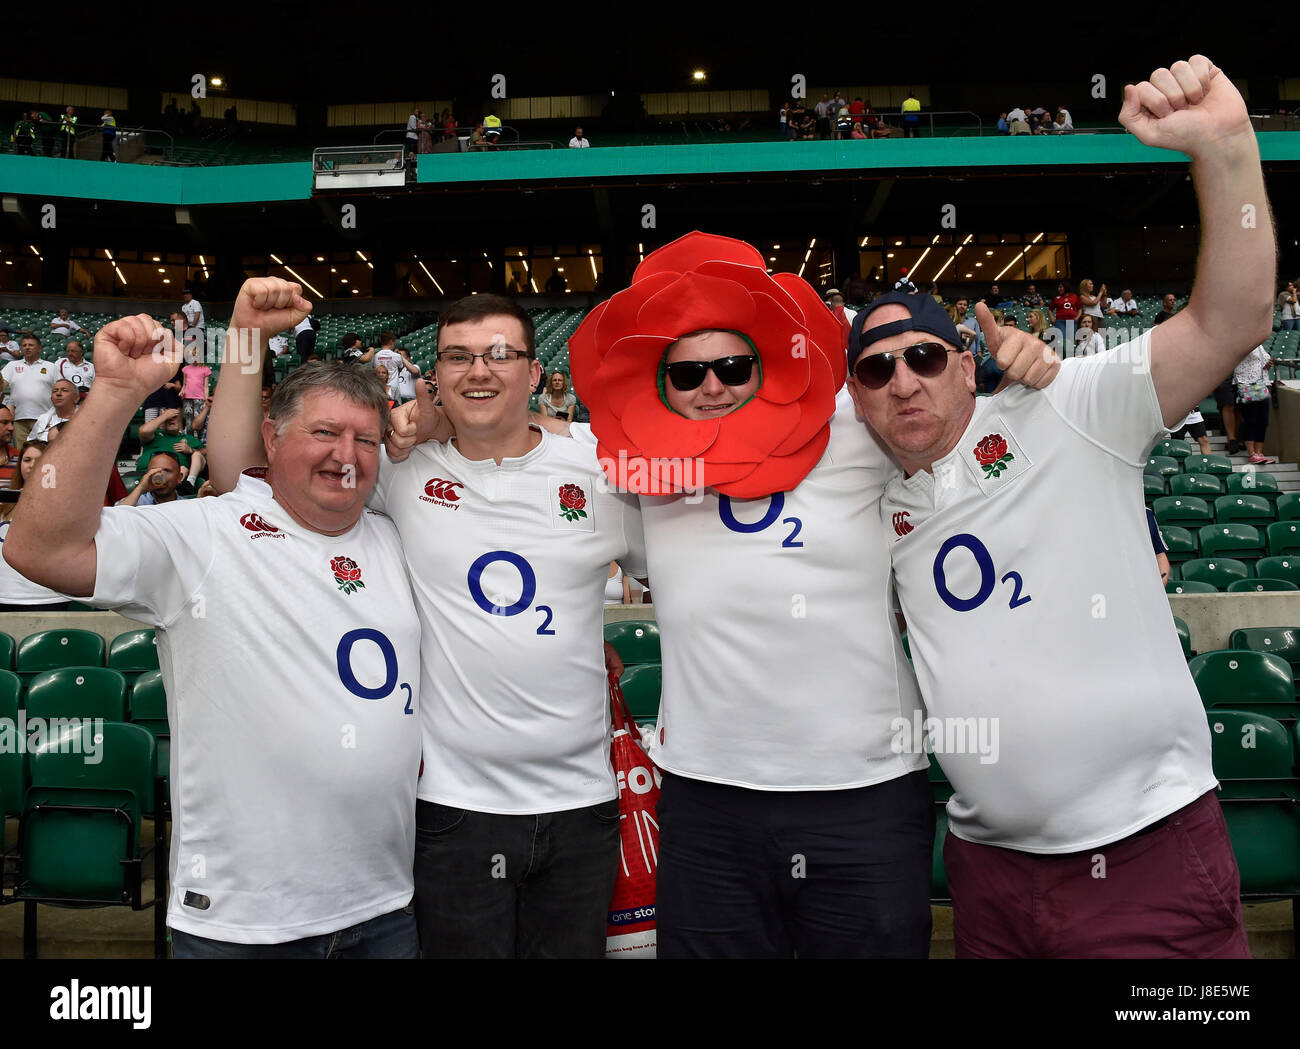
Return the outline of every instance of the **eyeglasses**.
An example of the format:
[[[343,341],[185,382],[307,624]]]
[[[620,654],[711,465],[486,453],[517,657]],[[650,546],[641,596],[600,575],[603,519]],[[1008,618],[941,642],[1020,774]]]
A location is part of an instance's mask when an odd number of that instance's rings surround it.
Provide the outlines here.
[[[482,358],[488,368],[496,370],[506,370],[515,362],[528,357],[528,353],[522,350],[502,348],[495,348],[484,353],[476,354],[460,350],[439,351],[436,355],[437,360],[443,367],[454,370],[471,368],[476,359]]]
[[[925,342],[910,346],[900,352],[886,352],[863,357],[854,365],[854,375],[865,388],[873,390],[883,388],[893,377],[897,360],[901,357],[913,373],[922,378],[932,378],[939,375],[946,369],[948,354],[964,352],[949,348],[935,342]]]
[[[757,359],[754,355],[733,355],[709,361],[680,361],[666,365],[666,373],[674,388],[679,391],[691,391],[702,385],[708,372],[712,370],[720,382],[728,386],[739,386],[749,382]]]

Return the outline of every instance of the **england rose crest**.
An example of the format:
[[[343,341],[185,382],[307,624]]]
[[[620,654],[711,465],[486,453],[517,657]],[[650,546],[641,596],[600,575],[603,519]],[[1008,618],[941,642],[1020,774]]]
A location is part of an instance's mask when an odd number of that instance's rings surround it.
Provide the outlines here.
[[[984,471],[986,478],[997,478],[1014,458],[1009,452],[1006,440],[998,433],[984,436],[974,448],[973,454]]]
[[[350,594],[360,588],[364,588],[365,584],[361,580],[361,570],[353,559],[346,557],[336,557],[331,559],[331,568],[340,591]]]
[[[571,522],[588,516],[585,511],[586,501],[585,493],[578,485],[570,483],[559,487],[559,498],[561,506],[560,516]]]

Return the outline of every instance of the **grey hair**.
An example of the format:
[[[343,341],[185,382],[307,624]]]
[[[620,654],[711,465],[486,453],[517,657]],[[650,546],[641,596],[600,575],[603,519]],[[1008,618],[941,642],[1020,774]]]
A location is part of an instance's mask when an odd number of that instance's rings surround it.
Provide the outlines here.
[[[277,436],[283,435],[286,427],[300,413],[302,400],[310,393],[320,391],[337,393],[363,407],[378,411],[381,433],[387,430],[389,418],[388,392],[373,369],[341,361],[331,361],[297,368],[276,387],[271,400],[268,416],[276,425]]]

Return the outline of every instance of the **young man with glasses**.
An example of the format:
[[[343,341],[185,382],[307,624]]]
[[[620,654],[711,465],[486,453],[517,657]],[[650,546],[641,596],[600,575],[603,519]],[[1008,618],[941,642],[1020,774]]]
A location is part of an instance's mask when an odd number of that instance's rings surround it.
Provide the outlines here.
[[[391,516],[402,538],[422,629],[421,717],[424,766],[417,793],[416,908],[424,957],[598,957],[604,954],[606,920],[619,856],[619,791],[610,765],[602,598],[610,561],[620,561],[633,576],[646,576],[640,518],[635,498],[610,492],[590,447],[558,438],[528,424],[529,393],[540,377],[532,320],[524,309],[506,298],[479,294],[461,300],[441,313],[436,371],[442,409],[435,408],[425,382],[417,383],[417,401],[396,411],[393,427],[435,438],[383,467],[369,505]],[[252,422],[254,380],[245,379],[239,401],[245,420],[216,411],[210,434],[214,479],[222,487],[233,474],[231,452],[240,467],[256,463],[242,435]],[[238,383],[239,369],[223,369],[220,383]]]
[[[920,712],[919,696],[895,626],[879,497],[894,467],[858,420],[843,384],[846,367],[842,321],[827,311],[814,288],[791,274],[767,275],[764,256],[740,241],[694,232],[646,257],[629,288],[596,308],[570,340],[573,375],[594,422],[571,430],[578,439],[599,438],[602,462],[618,482],[646,493],[639,497],[663,650],[663,698],[651,755],[664,771],[657,912],[660,957],[925,957],[929,951],[933,808],[924,754],[895,747],[896,721]],[[1015,378],[1037,366],[1046,381],[1042,344],[1021,332],[1004,362]],[[642,482],[659,461],[708,487],[689,496],[661,476]]]

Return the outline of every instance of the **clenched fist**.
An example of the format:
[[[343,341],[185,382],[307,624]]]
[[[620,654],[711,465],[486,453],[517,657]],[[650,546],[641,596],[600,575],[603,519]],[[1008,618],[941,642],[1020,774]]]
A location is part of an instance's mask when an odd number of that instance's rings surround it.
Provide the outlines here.
[[[240,290],[233,308],[230,327],[238,331],[260,331],[258,344],[264,347],[269,338],[278,332],[293,328],[311,312],[312,304],[302,297],[300,285],[273,277],[247,279]]]
[[[1253,141],[1253,130],[1244,100],[1229,78],[1204,55],[1194,55],[1189,60],[1176,62],[1171,67],[1156,69],[1145,82],[1125,86],[1123,105],[1119,117],[1120,123],[1146,145],[1183,152],[1195,159],[1218,149],[1222,143],[1247,136]]]
[[[182,363],[183,349],[171,331],[146,314],[117,319],[98,330],[94,342],[94,355],[97,384],[103,383],[105,390],[111,389],[138,405],[149,395],[170,381]]]

